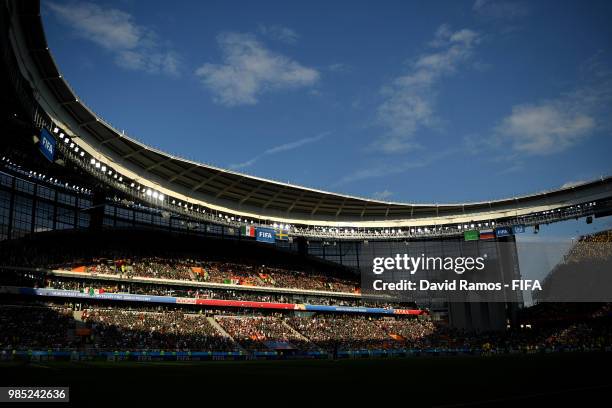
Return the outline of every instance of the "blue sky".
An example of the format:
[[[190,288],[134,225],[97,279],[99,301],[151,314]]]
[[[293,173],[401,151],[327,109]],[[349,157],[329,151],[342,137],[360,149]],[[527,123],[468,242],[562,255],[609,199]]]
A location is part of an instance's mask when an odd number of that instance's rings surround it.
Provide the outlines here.
[[[611,174],[612,48],[612,3],[608,1],[572,2],[540,1],[358,2],[304,2],[96,1],[42,0],[42,10],[48,41],[61,70],[82,100],[115,127],[144,142],[180,156],[260,176],[328,190],[394,201],[441,203],[484,200],[530,193]]]

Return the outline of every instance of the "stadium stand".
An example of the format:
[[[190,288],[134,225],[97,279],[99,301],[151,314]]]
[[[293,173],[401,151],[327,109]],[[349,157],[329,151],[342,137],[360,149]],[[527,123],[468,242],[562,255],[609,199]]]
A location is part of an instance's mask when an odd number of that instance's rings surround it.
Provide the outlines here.
[[[272,351],[299,353],[318,351],[333,353],[340,351],[381,350],[401,350],[476,353],[517,353],[576,351],[607,351],[612,347],[612,319],[610,304],[591,305],[594,312],[577,320],[565,320],[538,326],[530,326],[503,332],[459,332],[425,318],[377,317],[339,315],[320,315],[297,317],[279,313],[234,315],[218,310],[195,312],[174,308],[116,307],[88,304],[81,308],[55,304],[31,305],[16,304],[0,306],[0,348],[5,356],[15,350],[37,349],[106,351],[234,351],[242,349],[247,352]],[[212,316],[232,339],[228,338],[209,321]]]
[[[235,344],[219,333],[202,314],[185,313],[181,311],[159,312],[136,311],[109,309],[85,309],[83,313],[83,320],[92,326],[95,348],[107,349],[136,350],[144,349],[227,351],[235,349]]]
[[[149,231],[133,231],[88,232],[84,231],[69,231],[41,234],[35,239],[26,239],[0,244],[0,253],[4,254],[2,262],[4,266],[24,266],[54,270],[78,271],[83,273],[131,278],[138,277],[252,286],[288,288],[334,292],[355,293],[360,285],[355,271],[311,257],[307,258],[248,242],[238,242],[227,245],[219,240],[167,234],[156,232],[153,239]]]
[[[566,301],[583,302],[588,301],[595,302],[608,300],[609,290],[612,280],[612,230],[608,230],[579,237],[564,256],[562,261],[557,264],[542,282],[542,291],[533,294],[537,302],[553,302]]]

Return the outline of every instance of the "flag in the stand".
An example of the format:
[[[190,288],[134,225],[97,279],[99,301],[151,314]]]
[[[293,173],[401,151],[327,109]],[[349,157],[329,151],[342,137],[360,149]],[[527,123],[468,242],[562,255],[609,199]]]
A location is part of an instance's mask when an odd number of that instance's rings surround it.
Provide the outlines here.
[[[279,229],[278,231],[277,229],[275,236],[276,240],[279,240],[284,241],[288,240],[288,234]]]
[[[204,271],[202,267],[191,267],[192,272],[199,275],[203,275],[204,273]]]
[[[479,238],[479,231],[475,230],[464,231],[464,237],[465,241],[469,241],[478,240]]]
[[[241,227],[241,234],[245,236],[254,237],[255,237],[255,227],[251,226],[245,226]]]
[[[480,231],[480,239],[483,240],[495,239],[495,234],[493,230],[491,229],[487,230],[484,230]]]

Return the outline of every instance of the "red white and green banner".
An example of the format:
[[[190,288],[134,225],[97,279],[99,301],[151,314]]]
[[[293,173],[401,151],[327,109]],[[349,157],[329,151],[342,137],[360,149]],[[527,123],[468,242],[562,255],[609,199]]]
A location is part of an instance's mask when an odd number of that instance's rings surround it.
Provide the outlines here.
[[[241,235],[251,237],[255,237],[255,227],[251,226],[244,226],[242,227],[241,228]]]

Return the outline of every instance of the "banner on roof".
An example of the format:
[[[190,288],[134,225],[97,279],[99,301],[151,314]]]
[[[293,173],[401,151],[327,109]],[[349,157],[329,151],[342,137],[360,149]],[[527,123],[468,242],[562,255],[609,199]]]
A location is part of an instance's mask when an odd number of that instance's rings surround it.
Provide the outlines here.
[[[493,239],[495,238],[495,234],[493,230],[491,229],[487,229],[489,230],[481,230],[479,234],[480,240],[488,240]]]
[[[258,227],[255,229],[256,233],[256,240],[260,242],[271,243],[275,243],[275,230],[271,228]]]
[[[50,161],[53,162],[55,157],[56,140],[49,132],[47,129],[43,128],[41,131],[41,134],[39,144],[39,149],[44,156]]]
[[[511,227],[506,226],[502,226],[495,229],[495,235],[497,238],[501,238],[513,235],[513,232]]]
[[[464,237],[465,241],[471,241],[478,240],[479,238],[479,231],[475,230],[464,231]]]
[[[256,228],[252,226],[242,226],[241,229],[241,235],[251,237],[255,237],[256,232]]]
[[[281,229],[278,229],[276,232],[275,236],[276,240],[285,241],[289,240],[288,239],[288,234]]]
[[[523,233],[525,232],[525,225],[521,224],[517,225],[514,225],[512,229],[514,234]]]

